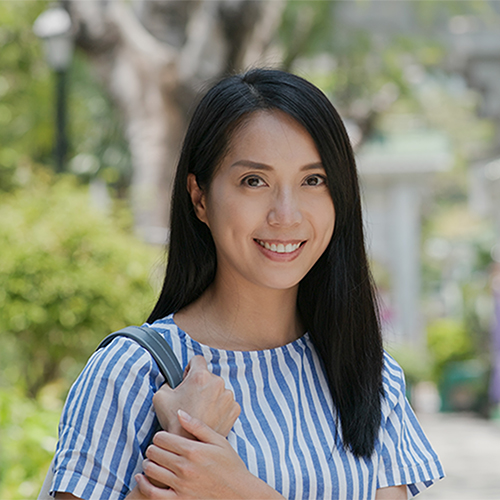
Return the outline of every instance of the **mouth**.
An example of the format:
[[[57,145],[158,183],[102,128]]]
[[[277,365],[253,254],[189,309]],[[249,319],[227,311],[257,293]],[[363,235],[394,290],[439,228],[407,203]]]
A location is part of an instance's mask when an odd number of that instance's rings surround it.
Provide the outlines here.
[[[292,243],[290,242],[286,243],[282,242],[275,242],[269,243],[269,242],[257,239],[253,240],[266,249],[272,252],[282,254],[288,254],[294,252],[306,242],[302,241]]]

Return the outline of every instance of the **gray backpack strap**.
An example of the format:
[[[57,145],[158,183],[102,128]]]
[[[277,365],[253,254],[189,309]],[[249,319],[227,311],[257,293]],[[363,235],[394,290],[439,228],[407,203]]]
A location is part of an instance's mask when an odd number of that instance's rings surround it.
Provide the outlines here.
[[[182,382],[183,376],[183,371],[176,358],[170,346],[161,334],[152,328],[148,327],[130,326],[109,335],[99,344],[96,350],[106,346],[115,338],[121,336],[127,337],[135,341],[149,352],[156,362],[162,374],[170,387],[174,388]]]

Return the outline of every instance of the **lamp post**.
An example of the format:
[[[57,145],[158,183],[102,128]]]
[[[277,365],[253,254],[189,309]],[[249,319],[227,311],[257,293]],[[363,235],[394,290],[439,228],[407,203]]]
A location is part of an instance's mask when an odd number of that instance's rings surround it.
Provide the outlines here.
[[[56,129],[55,154],[56,172],[64,172],[68,144],[66,130],[66,89],[67,71],[72,59],[73,47],[73,40],[71,19],[67,11],[61,7],[56,5],[43,12],[35,21],[33,28],[34,33],[44,41],[46,57],[49,66],[54,70],[56,79]]]

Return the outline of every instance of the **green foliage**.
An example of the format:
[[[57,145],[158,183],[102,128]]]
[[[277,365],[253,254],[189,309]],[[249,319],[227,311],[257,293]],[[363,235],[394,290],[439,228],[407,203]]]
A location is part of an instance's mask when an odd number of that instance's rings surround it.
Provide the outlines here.
[[[0,190],[10,189],[16,182],[16,169],[18,164],[30,163],[34,160],[39,162],[48,160],[52,145],[52,129],[46,125],[47,117],[52,118],[52,92],[50,71],[44,62],[41,47],[32,31],[33,22],[48,4],[44,0],[35,2],[0,2],[0,175]]]
[[[0,498],[18,499],[35,498],[54,452],[59,416],[66,391],[100,340],[108,333],[125,325],[142,323],[151,308],[154,294],[149,284],[150,272],[157,253],[140,243],[127,231],[133,224],[125,199],[131,171],[131,163],[118,112],[102,89],[84,56],[76,50],[68,76],[68,130],[69,140],[68,169],[84,183],[95,177],[103,179],[121,199],[113,202],[113,217],[93,209],[86,189],[70,176],[56,179],[39,165],[51,165],[54,141],[55,83],[52,72],[45,61],[42,44],[31,31],[34,21],[50,4],[44,0],[33,2],[0,1],[0,344]]]
[[[110,219],[90,206],[86,189],[77,186],[73,178],[43,179],[37,176],[28,186],[4,197],[0,203],[0,283],[0,341],[6,348],[0,356],[10,356],[2,361],[2,366],[14,357],[18,363],[9,362],[9,372],[0,377],[0,383],[16,383],[34,396],[47,383],[64,375],[72,380],[86,359],[105,334],[129,324],[140,323],[144,320],[153,301],[153,292],[148,282],[154,254],[129,234],[116,227]]]
[[[293,0],[287,2],[283,15],[279,32],[280,39],[286,51],[282,65],[284,69],[289,70],[295,58],[302,56],[311,56],[328,48],[331,40],[330,34],[334,10],[332,1],[312,2],[308,0]]]
[[[93,178],[98,177],[114,188],[116,193],[121,197],[125,197],[132,173],[132,165],[127,143],[124,136],[121,114],[111,101],[101,85],[96,78],[83,53],[76,51],[74,56],[68,84],[69,99],[70,137],[72,145],[69,158],[69,171],[77,175],[83,180],[87,181]]]
[[[491,250],[495,242],[494,228],[490,221],[479,219],[467,206],[465,174],[459,171],[438,178],[435,187],[438,196],[435,202],[426,207],[426,220],[423,226],[424,246],[422,265],[423,277],[424,307],[431,320],[428,332],[429,345],[433,352],[436,363],[434,374],[435,379],[439,380],[446,369],[446,365],[465,360],[474,359],[483,364],[486,370],[489,364],[490,331],[493,309],[490,285],[492,258]],[[443,315],[450,319],[442,319]]]
[[[463,322],[450,318],[442,318],[433,321],[427,328],[427,340],[429,351],[434,360],[433,367],[433,375],[434,381],[439,382],[443,376],[443,371],[448,364],[455,361],[460,361],[473,358],[475,354],[474,346]]]
[[[28,498],[36,498],[53,455],[56,442],[57,426],[61,410],[61,402],[59,397],[60,387],[53,385],[45,388],[39,399],[35,400],[25,397],[19,389],[0,390],[0,499],[22,500]]]
[[[415,346],[401,345],[395,348],[389,345],[387,347],[388,351],[400,365],[404,371],[407,386],[407,390],[418,383],[423,381],[427,381],[431,379],[431,366],[426,352],[416,351]]]
[[[35,163],[51,164],[55,124],[55,79],[45,60],[42,44],[33,33],[32,26],[38,15],[47,8],[48,2],[40,0],[35,2],[0,2],[0,191],[9,191],[22,184],[22,171],[17,166],[30,167]],[[68,169],[86,181],[97,176],[115,188],[119,196],[125,196],[132,170],[130,156],[123,132],[120,113],[114,107],[93,73],[84,55],[76,49],[68,75],[67,89],[68,97],[68,131],[69,140]]]

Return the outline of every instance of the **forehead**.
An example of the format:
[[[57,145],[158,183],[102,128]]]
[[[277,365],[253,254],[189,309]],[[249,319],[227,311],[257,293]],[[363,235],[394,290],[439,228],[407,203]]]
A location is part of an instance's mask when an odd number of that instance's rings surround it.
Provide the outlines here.
[[[320,157],[314,140],[303,126],[288,114],[278,110],[265,110],[255,112],[245,117],[235,128],[229,140],[227,153],[226,157],[244,156],[255,161],[266,158],[270,160],[289,159],[294,163],[320,161]]]

